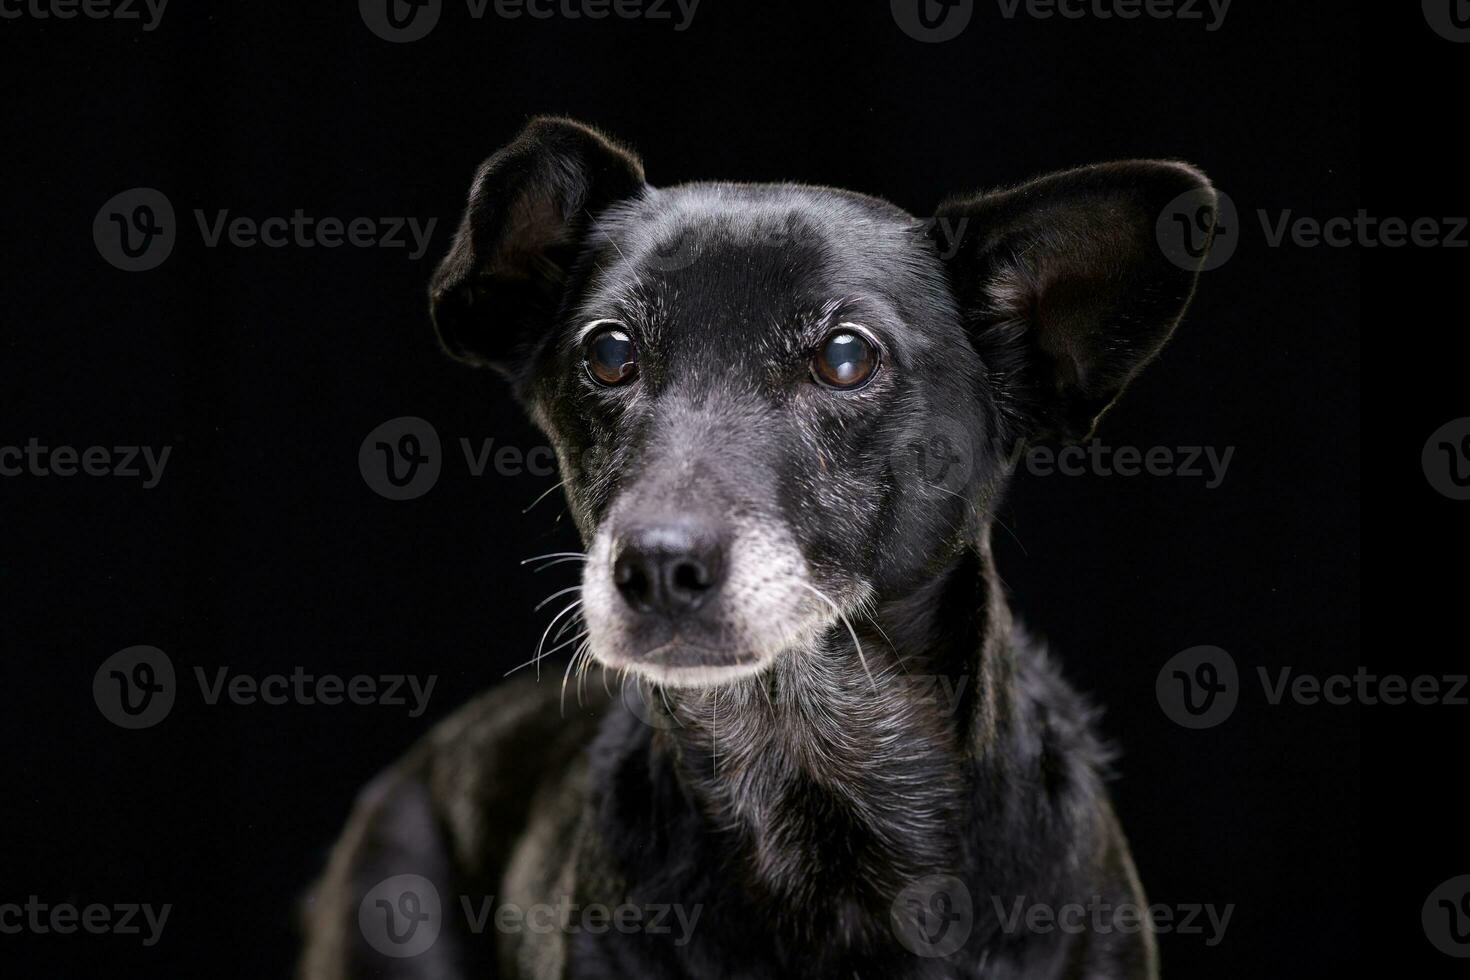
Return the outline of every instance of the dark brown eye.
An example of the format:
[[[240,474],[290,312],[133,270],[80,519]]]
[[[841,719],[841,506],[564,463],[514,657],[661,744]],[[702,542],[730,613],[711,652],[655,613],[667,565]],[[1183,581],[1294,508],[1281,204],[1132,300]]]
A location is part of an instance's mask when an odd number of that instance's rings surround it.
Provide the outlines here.
[[[861,387],[871,379],[879,365],[879,354],[873,343],[861,334],[851,330],[840,329],[827,336],[812,359],[812,373],[819,383],[835,389],[850,390]]]
[[[610,327],[599,330],[593,334],[586,346],[586,364],[589,375],[597,382],[605,386],[616,386],[631,380],[636,374],[636,353],[631,337],[620,328]]]

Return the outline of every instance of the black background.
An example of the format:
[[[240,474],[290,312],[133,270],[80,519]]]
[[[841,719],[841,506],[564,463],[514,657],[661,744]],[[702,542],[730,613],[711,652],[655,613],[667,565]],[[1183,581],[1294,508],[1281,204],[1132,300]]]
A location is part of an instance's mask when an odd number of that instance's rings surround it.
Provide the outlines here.
[[[1136,155],[1184,158],[1204,168],[1241,211],[1236,255],[1205,278],[1177,339],[1104,424],[1108,445],[1235,448],[1223,485],[1185,478],[1021,477],[1002,516],[1001,570],[1023,617],[1050,641],[1073,679],[1106,707],[1105,729],[1124,749],[1115,796],[1151,900],[1236,906],[1223,942],[1211,949],[1199,935],[1162,938],[1166,976],[1340,977],[1361,960],[1359,708],[1267,704],[1255,667],[1327,674],[1370,666],[1413,673],[1399,647],[1437,648],[1405,626],[1393,651],[1360,651],[1360,250],[1268,246],[1256,209],[1305,215],[1463,213],[1465,203],[1401,181],[1391,199],[1366,202],[1360,189],[1360,23],[1350,5],[1237,2],[1217,32],[1198,21],[1006,20],[987,2],[958,41],[926,45],[903,34],[884,3],[774,7],[704,0],[686,32],[665,21],[474,20],[453,0],[427,39],[395,46],[369,33],[353,4],[171,5],[156,32],[116,21],[0,20],[7,83],[1,444],[172,446],[172,459],[156,490],[122,479],[0,478],[4,836],[0,841],[0,901],[172,903],[174,910],[157,947],[118,936],[0,937],[0,964],[35,954],[54,976],[284,976],[295,954],[294,903],[321,863],[357,789],[432,724],[529,657],[549,615],[534,604],[576,580],[572,565],[532,576],[520,560],[577,545],[557,495],[522,513],[556,478],[468,474],[459,439],[531,449],[542,442],[495,380],[451,364],[434,346],[423,295],[477,164],[537,111],[589,120],[638,148],[655,185],[709,178],[822,182],[880,195],[923,215],[947,192],[1004,184],[1065,166]],[[1406,388],[1390,400],[1417,414],[1374,441],[1373,467],[1411,492],[1387,564],[1401,569],[1427,540],[1444,549],[1450,504],[1423,484],[1418,452],[1429,432],[1457,414],[1457,359],[1414,330],[1447,332],[1424,291],[1407,290],[1371,367]],[[430,711],[415,720],[399,707],[205,705],[192,672],[288,673],[299,665],[312,673],[437,675]],[[316,217],[438,218],[428,255],[413,262],[403,249],[205,248],[192,212],[288,217],[297,207]],[[1399,766],[1394,791],[1417,822],[1393,886],[1373,891],[1371,944],[1424,953],[1418,906],[1438,882],[1466,870],[1445,853],[1453,824],[1420,798],[1424,783]],[[92,703],[91,677],[108,654],[138,643],[167,650],[183,680],[178,705],[161,725],[138,733],[114,728]],[[1154,677],[1173,653],[1203,643],[1229,649],[1247,679],[1239,709],[1218,729],[1187,732],[1163,716]],[[433,422],[445,444],[444,474],[429,495],[405,503],[375,496],[358,472],[358,444],[382,421],[412,414]],[[158,270],[125,274],[100,258],[90,230],[103,201],[139,185],[163,190],[179,215],[179,244]],[[1450,104],[1465,52],[1432,35],[1413,4],[1364,30],[1402,44],[1415,60],[1414,101]],[[1400,118],[1384,129],[1419,159],[1424,135]],[[1446,608],[1428,583],[1418,583],[1415,625]],[[1388,256],[1400,281],[1424,275],[1418,253]],[[1435,709],[1439,755],[1455,746],[1448,709]]]

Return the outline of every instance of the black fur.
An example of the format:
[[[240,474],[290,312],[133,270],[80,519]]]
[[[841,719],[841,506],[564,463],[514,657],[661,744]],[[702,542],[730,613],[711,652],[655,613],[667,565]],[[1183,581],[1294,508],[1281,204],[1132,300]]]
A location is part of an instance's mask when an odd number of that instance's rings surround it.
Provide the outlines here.
[[[1083,168],[1002,192],[950,199],[927,224],[882,201],[825,187],[700,184],[654,190],[636,157],[576,122],[540,118],[479,170],[456,242],[433,280],[431,312],[448,352],[504,373],[557,450],[572,511],[586,541],[648,514],[691,514],[720,528],[777,529],[792,542],[811,587],[837,599],[854,630],[832,617],[798,647],[761,660],[743,642],[754,626],[734,595],[684,622],[619,620],[619,643],[594,634],[597,657],[613,663],[616,645],[647,678],[642,721],[618,698],[557,712],[560,670],[540,689],[520,681],[494,691],[437,730],[361,800],[310,909],[304,977],[835,977],[1150,978],[1158,973],[1151,935],[1110,931],[1063,935],[1008,928],[996,905],[1144,901],[1103,785],[1109,754],[1094,733],[1091,711],[1012,621],[991,559],[990,523],[1019,447],[1039,437],[1081,438],[1171,334],[1192,293],[1196,272],[1173,265],[1154,241],[1154,223],[1171,200],[1193,190],[1212,200],[1207,180],[1182,163],[1134,162]],[[538,902],[700,908],[692,939],[660,932],[467,930],[458,896],[526,906]],[[381,878],[410,871],[434,880],[446,903],[444,934],[423,957],[390,960],[367,946],[357,926],[360,899]],[[968,941],[947,956],[918,956],[900,941],[903,890],[935,874],[959,878],[974,902]],[[861,391],[834,393],[812,383],[806,365],[825,332],[846,321],[872,328],[885,355],[880,370]],[[639,339],[637,385],[602,389],[581,370],[580,326],[613,317]],[[718,686],[658,685],[659,670],[746,664],[760,667]],[[959,467],[935,481],[914,473],[931,453]],[[672,650],[656,666],[640,658],[655,647]]]

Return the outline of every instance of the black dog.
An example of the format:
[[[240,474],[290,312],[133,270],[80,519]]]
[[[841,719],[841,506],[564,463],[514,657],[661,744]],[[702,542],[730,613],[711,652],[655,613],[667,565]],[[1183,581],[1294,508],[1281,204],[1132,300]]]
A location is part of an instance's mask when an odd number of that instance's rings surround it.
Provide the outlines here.
[[[1013,622],[991,560],[990,521],[1020,446],[1038,438],[1080,439],[1168,339],[1192,294],[1198,265],[1169,258],[1155,227],[1172,202],[1192,194],[1208,231],[1216,197],[1202,174],[1175,162],[1129,162],[1077,169],[1002,192],[951,199],[926,223],[881,200],[822,187],[704,184],[652,189],[634,155],[575,122],[540,118],[480,168],[458,236],[432,283],[432,311],[442,342],[455,357],[502,372],[557,450],[570,506],[586,545],[579,611],[587,633],[567,671],[597,661],[625,683],[623,699],[558,711],[565,676],[502,687],[446,722],[364,794],[311,903],[305,977],[845,978],[1146,978],[1158,973],[1152,936],[1132,928],[1030,929],[1029,909],[1143,901],[1126,843],[1104,793],[1107,753],[1093,731],[1089,709]]]

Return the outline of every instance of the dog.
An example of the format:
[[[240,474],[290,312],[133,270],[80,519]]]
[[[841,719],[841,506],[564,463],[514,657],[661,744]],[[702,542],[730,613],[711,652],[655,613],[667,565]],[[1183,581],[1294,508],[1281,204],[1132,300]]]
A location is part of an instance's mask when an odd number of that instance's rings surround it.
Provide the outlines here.
[[[581,562],[579,597],[558,619],[586,631],[543,637],[543,648],[579,644],[571,661],[538,685],[528,669],[444,722],[362,794],[306,910],[305,978],[1156,978],[1157,948],[1147,928],[1032,929],[1025,910],[1091,903],[1147,904],[1105,786],[1112,759],[1089,707],[1010,614],[991,550],[993,518],[1022,447],[1040,440],[1080,441],[1170,337],[1192,297],[1203,251],[1182,262],[1160,246],[1158,227],[1173,201],[1195,200],[1202,227],[1212,232],[1216,194],[1200,171],[1179,162],[1135,161],[1083,167],[996,192],[951,197],[925,222],[880,199],[825,187],[720,183],[651,188],[638,156],[587,125],[543,116],[480,166],[451,249],[431,280],[431,316],[443,347],[458,360],[500,373],[554,447],[584,551],[547,559]],[[582,682],[589,664],[604,667],[603,684]]]

